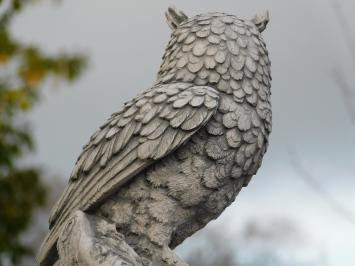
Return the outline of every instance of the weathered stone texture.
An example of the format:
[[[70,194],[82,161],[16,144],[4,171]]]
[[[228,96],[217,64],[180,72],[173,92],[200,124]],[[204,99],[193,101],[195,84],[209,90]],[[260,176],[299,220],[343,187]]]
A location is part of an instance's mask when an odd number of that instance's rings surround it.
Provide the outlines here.
[[[72,172],[68,186],[53,209],[50,219],[51,231],[44,243],[39,258],[40,265],[51,265],[56,260],[47,255],[55,253],[55,244],[59,236],[59,251],[60,261],[64,260],[66,265],[77,265],[67,260],[74,254],[90,258],[90,262],[80,262],[78,265],[94,265],[97,260],[104,259],[108,265],[125,265],[123,254],[138,255],[144,265],[186,265],[171,250],[192,234],[220,215],[224,209],[232,203],[242,187],[247,185],[260,166],[268,145],[268,137],[271,131],[271,87],[270,62],[266,47],[261,35],[268,21],[268,15],[257,16],[252,20],[244,20],[222,13],[209,13],[189,18],[182,13],[170,8],[166,16],[173,31],[160,68],[156,84],[125,104],[121,111],[114,113],[93,135],[81,154]],[[68,220],[79,209],[93,216],[87,216],[79,212],[74,219],[80,225],[75,233],[69,237],[66,245],[60,244],[65,237],[60,235]],[[117,252],[122,252],[123,258],[118,258]],[[83,233],[84,242],[77,234]],[[114,264],[115,259],[121,263]],[[106,232],[112,232],[112,237]]]

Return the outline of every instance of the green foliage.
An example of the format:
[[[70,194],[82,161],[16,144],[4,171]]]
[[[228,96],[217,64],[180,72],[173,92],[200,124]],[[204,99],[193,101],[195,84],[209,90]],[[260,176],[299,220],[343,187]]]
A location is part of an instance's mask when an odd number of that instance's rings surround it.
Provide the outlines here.
[[[21,257],[32,253],[29,247],[27,247],[21,244],[17,236],[26,229],[31,221],[33,210],[37,207],[42,206],[45,202],[45,189],[40,180],[40,173],[36,168],[30,169],[13,170],[5,176],[0,176],[0,240],[0,251],[10,256],[11,260],[14,264],[20,262]]]
[[[33,149],[32,137],[24,118],[24,113],[29,111],[38,101],[39,91],[45,79],[52,78],[73,81],[79,77],[85,66],[85,57],[80,54],[71,54],[47,55],[38,47],[28,46],[20,41],[14,39],[8,29],[9,24],[12,18],[17,15],[30,3],[35,1],[23,0],[12,0],[0,15],[0,265],[5,257],[10,259],[13,264],[19,264],[23,256],[34,253],[31,247],[26,246],[21,243],[20,237],[30,224],[34,211],[45,204],[46,198],[46,188],[41,181],[42,173],[37,167],[22,167],[19,163],[20,159]]]

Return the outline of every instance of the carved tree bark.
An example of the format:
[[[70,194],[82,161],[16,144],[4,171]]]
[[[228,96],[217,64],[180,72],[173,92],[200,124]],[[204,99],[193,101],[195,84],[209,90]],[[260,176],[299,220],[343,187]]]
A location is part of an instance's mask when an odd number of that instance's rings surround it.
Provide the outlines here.
[[[59,266],[78,265],[85,266],[93,265],[112,266],[142,266],[142,262],[140,257],[136,253],[125,241],[124,236],[116,231],[115,225],[108,222],[100,218],[86,214],[81,211],[77,211],[68,222],[58,240],[57,247],[59,255],[59,261],[54,265]]]

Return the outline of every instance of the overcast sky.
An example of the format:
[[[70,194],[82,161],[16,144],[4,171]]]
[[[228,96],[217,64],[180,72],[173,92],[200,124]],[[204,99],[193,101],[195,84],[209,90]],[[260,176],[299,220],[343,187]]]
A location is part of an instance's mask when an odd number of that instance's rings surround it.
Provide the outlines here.
[[[96,129],[112,113],[120,108],[122,104],[154,82],[164,49],[169,39],[170,30],[165,21],[164,13],[168,5],[175,5],[190,15],[211,11],[220,11],[235,14],[243,18],[249,18],[266,9],[270,11],[271,21],[263,35],[267,43],[272,63],[273,129],[270,147],[260,171],[247,188],[242,191],[236,202],[223,214],[218,223],[231,224],[236,228],[250,219],[266,219],[270,217],[285,217],[295,220],[307,233],[315,247],[324,249],[332,266],[351,266],[355,264],[355,225],[350,224],[337,213],[300,178],[290,162],[290,152],[297,152],[305,168],[322,183],[329,193],[350,211],[355,212],[354,176],[355,168],[355,130],[345,110],[340,92],[333,79],[332,70],[340,67],[350,84],[354,84],[354,69],[330,0],[267,0],[232,1],[222,0],[176,1],[156,0],[152,1],[82,0],[70,1],[66,0],[59,5],[44,3],[29,8],[14,22],[13,31],[17,38],[40,46],[49,53],[60,51],[82,51],[89,55],[90,66],[80,80],[73,85],[61,84],[54,89],[50,81],[43,92],[41,103],[30,115],[37,144],[37,153],[32,159],[50,172],[68,177],[81,148]],[[341,0],[345,13],[352,24],[355,1]]]

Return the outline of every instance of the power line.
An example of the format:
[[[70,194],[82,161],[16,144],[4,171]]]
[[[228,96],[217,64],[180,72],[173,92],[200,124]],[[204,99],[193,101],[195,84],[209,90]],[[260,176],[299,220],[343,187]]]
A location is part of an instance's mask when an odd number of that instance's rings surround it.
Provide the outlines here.
[[[354,67],[355,67],[355,41],[353,35],[352,29],[343,11],[343,9],[339,1],[340,0],[331,0],[336,19],[339,25],[346,44],[350,53]],[[340,72],[339,70],[334,70],[334,78],[337,84],[340,89],[345,107],[350,117],[353,124],[355,125],[355,108],[354,104],[355,100],[355,94],[348,83]]]
[[[339,1],[337,0],[331,0],[332,2],[333,8],[338,22],[347,46],[351,55],[354,66],[355,66],[355,41],[353,37],[352,29],[344,13],[341,5]]]
[[[334,79],[338,86],[340,90],[345,108],[354,126],[355,126],[355,104],[354,106],[355,100],[355,94],[352,90],[349,84],[337,68],[334,71]]]
[[[299,175],[313,191],[323,198],[324,201],[341,217],[349,222],[355,226],[355,214],[351,212],[346,208],[330,193],[324,188],[323,184],[319,181],[303,167],[299,158],[295,153],[291,153],[291,163],[296,171]]]

